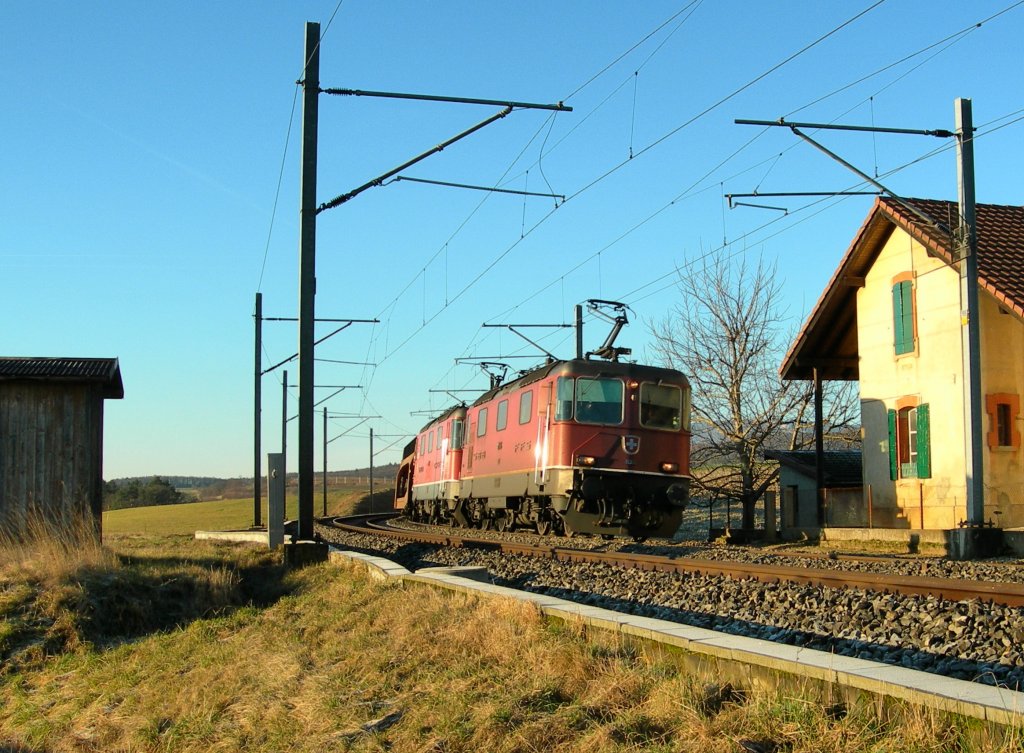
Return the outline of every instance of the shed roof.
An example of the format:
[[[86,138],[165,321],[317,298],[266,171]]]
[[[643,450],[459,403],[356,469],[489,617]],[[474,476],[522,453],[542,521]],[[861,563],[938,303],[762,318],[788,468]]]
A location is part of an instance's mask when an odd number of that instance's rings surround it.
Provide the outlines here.
[[[857,487],[862,486],[862,451],[842,451],[832,450],[823,452],[824,480],[828,488]],[[813,479],[816,475],[815,451],[811,450],[785,451],[777,450],[769,450],[764,453],[766,458],[776,460],[782,465]]]
[[[897,200],[879,197],[875,203],[782,363],[780,373],[783,379],[810,380],[816,366],[825,380],[855,380],[859,378],[856,320],[856,292],[884,244],[896,228],[901,228],[924,246],[933,255],[956,269],[952,230],[958,225],[959,207],[952,201],[913,198]],[[978,245],[979,286],[1020,318],[1024,320],[1024,206],[978,204],[976,208]]]
[[[123,399],[124,393],[118,358],[64,358],[42,357],[0,357],[0,381],[46,381],[76,383],[89,382],[99,382],[104,386],[103,397],[110,399]]]

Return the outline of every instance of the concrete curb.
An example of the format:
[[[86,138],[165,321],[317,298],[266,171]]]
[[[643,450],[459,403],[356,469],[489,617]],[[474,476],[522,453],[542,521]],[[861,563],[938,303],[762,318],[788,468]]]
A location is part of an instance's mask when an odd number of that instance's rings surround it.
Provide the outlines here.
[[[761,678],[779,684],[791,679],[818,681],[848,697],[866,693],[880,700],[892,698],[937,711],[956,714],[1001,726],[1021,725],[1024,721],[1024,693],[890,665],[762,640],[728,634],[668,621],[625,614],[544,595],[516,590],[491,583],[485,569],[480,567],[424,568],[414,573],[384,558],[332,548],[329,556],[332,562],[351,562],[361,564],[377,579],[399,578],[405,582],[421,583],[460,592],[513,599],[534,604],[545,616],[575,622],[680,650],[717,672],[728,669],[746,679]]]
[[[269,546],[269,533],[266,531],[254,530],[241,530],[237,531],[195,531],[194,536],[195,540],[215,540],[242,543],[257,543],[265,546]]]

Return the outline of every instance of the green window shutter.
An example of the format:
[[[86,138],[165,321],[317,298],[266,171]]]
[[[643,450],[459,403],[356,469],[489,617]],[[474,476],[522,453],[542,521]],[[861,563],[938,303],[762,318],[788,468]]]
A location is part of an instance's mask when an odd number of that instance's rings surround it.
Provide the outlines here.
[[[902,323],[903,319],[902,304],[902,297],[900,289],[901,285],[898,283],[892,287],[894,349],[896,354],[904,353],[903,330]]]
[[[889,455],[890,479],[895,481],[898,477],[898,450],[896,442],[896,432],[897,414],[895,410],[888,410],[888,441]]]
[[[917,406],[917,462],[918,478],[931,478],[930,450],[930,411],[928,403]]]
[[[906,281],[895,284],[892,289],[893,306],[894,340],[894,349],[896,355],[912,352],[914,348],[914,318],[912,281]]]
[[[914,337],[914,319],[913,286],[911,281],[901,282],[901,287],[903,322],[903,337],[906,349],[906,352],[912,352],[915,346]]]

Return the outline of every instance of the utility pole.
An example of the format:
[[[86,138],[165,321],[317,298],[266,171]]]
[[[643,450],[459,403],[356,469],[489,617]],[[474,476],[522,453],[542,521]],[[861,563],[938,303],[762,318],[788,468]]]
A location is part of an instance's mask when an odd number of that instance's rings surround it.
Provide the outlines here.
[[[369,500],[370,512],[373,512],[374,478],[374,459],[373,444],[374,434],[372,426],[369,431]]]
[[[253,526],[258,528],[261,524],[261,495],[262,475],[261,452],[261,383],[262,379],[261,362],[262,338],[262,293],[255,293],[255,334],[254,399],[254,460],[253,483]]]
[[[300,184],[299,313],[298,357],[299,361],[298,504],[298,541],[311,541],[313,537],[314,416],[313,411],[314,357],[316,215],[319,67],[320,25],[314,22],[307,22],[305,26],[302,138]]]
[[[288,373],[286,369],[283,373],[282,390],[282,415],[281,438],[281,445],[282,465],[285,469],[286,474],[287,444],[287,434],[288,412],[287,408],[288,402]]]
[[[970,99],[956,98],[955,103],[955,125],[957,142],[959,225],[956,244],[960,262],[959,266],[961,305],[966,476],[967,524],[973,527],[984,525],[984,490],[981,406],[980,338],[978,274],[973,142],[972,103]]]
[[[327,438],[328,426],[327,422],[328,418],[327,407],[323,407],[323,512],[323,516],[327,517],[327,490],[328,482],[327,459]]]
[[[823,390],[822,377],[819,369],[816,365],[813,369],[813,397],[815,414],[814,419],[815,449],[815,460],[816,470],[815,474],[816,492],[816,513],[818,525],[823,528],[826,522],[825,509],[824,452],[823,427]]]
[[[583,338],[583,305],[578,303],[575,307],[575,325],[576,347],[576,359],[581,360],[584,358]]]

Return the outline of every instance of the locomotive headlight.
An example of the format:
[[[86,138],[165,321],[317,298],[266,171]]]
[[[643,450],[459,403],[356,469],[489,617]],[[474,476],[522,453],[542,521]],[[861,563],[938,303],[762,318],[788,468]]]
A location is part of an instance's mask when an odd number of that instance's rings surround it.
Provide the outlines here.
[[[592,466],[595,464],[596,458],[592,456],[581,455],[576,457],[576,464],[580,466]]]
[[[672,462],[663,462],[660,466],[662,472],[667,473],[677,473],[679,469],[678,463]]]

